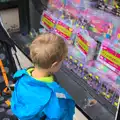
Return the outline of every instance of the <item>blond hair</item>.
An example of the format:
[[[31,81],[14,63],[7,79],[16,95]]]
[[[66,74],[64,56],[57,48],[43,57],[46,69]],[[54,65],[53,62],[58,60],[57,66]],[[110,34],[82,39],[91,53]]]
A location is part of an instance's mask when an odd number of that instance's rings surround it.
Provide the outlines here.
[[[46,34],[39,35],[32,43],[30,47],[30,55],[34,65],[36,65],[44,69],[47,69],[51,67],[54,62],[59,62],[65,58],[67,54],[68,50],[67,46],[64,41],[61,37],[51,33],[44,33]]]

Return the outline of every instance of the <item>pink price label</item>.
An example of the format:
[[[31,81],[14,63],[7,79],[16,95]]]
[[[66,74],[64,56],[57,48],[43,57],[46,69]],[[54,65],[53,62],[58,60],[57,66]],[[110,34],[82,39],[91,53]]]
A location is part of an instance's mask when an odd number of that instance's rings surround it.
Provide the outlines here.
[[[56,23],[56,27],[55,31],[60,35],[66,39],[69,40],[71,38],[73,31],[74,30],[67,25],[60,21],[58,21],[57,25]]]
[[[112,49],[105,46],[102,46],[101,52],[99,58],[100,59],[104,61],[108,64],[115,68],[116,70],[114,71],[120,71],[120,54],[112,50]]]
[[[89,48],[88,43],[79,33],[77,36],[76,45],[77,43],[77,45],[83,53],[87,56]]]
[[[50,29],[54,28],[55,24],[55,20],[51,17],[45,13],[44,13],[42,17],[42,25],[48,28],[49,29]]]

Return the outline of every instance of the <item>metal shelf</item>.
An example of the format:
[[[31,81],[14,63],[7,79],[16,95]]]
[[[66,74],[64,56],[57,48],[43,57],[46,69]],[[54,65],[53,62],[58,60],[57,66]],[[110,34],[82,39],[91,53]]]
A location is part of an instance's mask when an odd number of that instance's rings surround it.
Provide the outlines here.
[[[64,65],[62,68],[62,71],[66,72],[64,73],[71,76],[69,77],[72,78],[76,83],[80,85],[93,96],[96,100],[100,102],[100,104],[101,104],[113,114],[115,115],[117,110],[118,109],[109,102],[108,103],[108,99],[107,101],[102,95],[96,93],[96,91],[90,86],[85,82],[86,81],[80,78],[80,77],[70,70],[68,70]]]
[[[89,116],[88,120],[89,119],[96,120],[105,120],[109,119],[110,120],[114,120],[115,118],[115,116],[117,109],[111,105],[108,101],[101,96],[96,94],[96,92],[83,80],[79,78],[76,74],[69,70],[63,65],[60,71],[61,72],[56,73],[56,76],[59,81],[60,84],[68,91],[71,96],[72,94],[72,96],[76,102],[76,103],[78,106],[83,112],[85,116]],[[89,98],[93,98],[93,99],[97,100],[97,104],[91,107],[87,107],[85,110],[85,107]]]

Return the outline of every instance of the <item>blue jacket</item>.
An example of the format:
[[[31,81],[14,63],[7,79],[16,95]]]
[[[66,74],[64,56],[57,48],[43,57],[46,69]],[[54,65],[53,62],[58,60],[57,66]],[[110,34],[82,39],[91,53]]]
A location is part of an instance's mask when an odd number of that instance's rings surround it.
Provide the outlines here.
[[[75,104],[73,100],[69,94],[55,82],[54,81],[52,82],[51,83],[38,81],[36,80],[28,74],[26,70],[25,69],[17,72],[16,73],[13,77],[18,79],[15,86],[14,91],[12,95],[11,102],[11,108],[13,113],[21,120],[40,120],[42,116],[46,115],[46,120],[73,120],[73,116],[75,111]]]

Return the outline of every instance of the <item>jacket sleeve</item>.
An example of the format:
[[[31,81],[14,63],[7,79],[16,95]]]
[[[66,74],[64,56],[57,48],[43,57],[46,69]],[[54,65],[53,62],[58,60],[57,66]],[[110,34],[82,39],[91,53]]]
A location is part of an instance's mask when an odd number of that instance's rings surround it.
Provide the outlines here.
[[[59,104],[59,100],[57,98],[53,92],[49,101],[44,110],[45,115],[47,116],[46,120],[59,120],[59,119],[61,115],[61,109]]]
[[[64,97],[64,98],[61,97],[59,98],[53,93],[49,102],[44,110],[44,114],[45,113],[47,117],[46,120],[73,120],[73,116],[75,112],[75,104],[73,100],[72,99],[68,99]]]
[[[46,106],[50,98],[51,94],[51,90],[47,89],[48,88],[43,87],[39,90],[40,89],[34,89],[30,87],[29,88],[24,87],[21,83],[20,85],[20,80],[18,80],[15,86],[15,89],[13,93],[12,92],[11,104],[11,108],[13,113],[21,120],[38,120],[38,118],[42,117],[37,115],[41,112],[39,111],[43,111],[44,107],[45,106]],[[28,88],[29,89],[30,92],[28,92]],[[39,114],[42,115],[42,114],[43,113]]]

